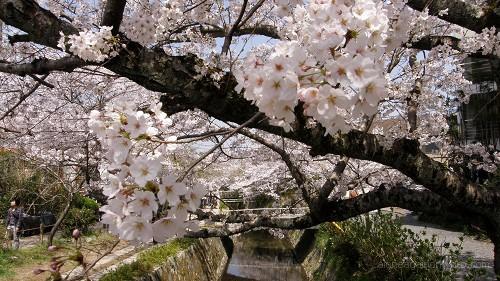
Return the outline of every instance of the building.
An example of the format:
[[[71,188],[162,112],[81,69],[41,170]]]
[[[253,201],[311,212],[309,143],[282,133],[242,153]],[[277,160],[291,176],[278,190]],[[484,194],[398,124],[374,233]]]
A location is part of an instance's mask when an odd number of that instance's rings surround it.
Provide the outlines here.
[[[476,58],[469,57],[462,63],[465,71],[465,77],[473,83],[470,88],[470,98],[468,103],[460,106],[457,116],[458,126],[458,134],[459,142],[463,144],[470,144],[479,142],[485,145],[491,145],[500,150],[500,93],[496,82],[495,75],[499,75],[496,70],[499,70],[500,60],[496,59]]]

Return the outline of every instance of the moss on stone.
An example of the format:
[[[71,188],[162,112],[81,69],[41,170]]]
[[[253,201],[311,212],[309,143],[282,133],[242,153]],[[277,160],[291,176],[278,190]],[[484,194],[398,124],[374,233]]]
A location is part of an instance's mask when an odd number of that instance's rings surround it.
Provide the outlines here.
[[[104,275],[100,280],[103,281],[131,281],[136,280],[152,271],[155,268],[164,264],[168,258],[174,256],[181,251],[185,250],[195,243],[197,239],[183,238],[178,238],[164,244],[156,246],[139,254],[137,260],[129,264],[124,264],[112,271]]]

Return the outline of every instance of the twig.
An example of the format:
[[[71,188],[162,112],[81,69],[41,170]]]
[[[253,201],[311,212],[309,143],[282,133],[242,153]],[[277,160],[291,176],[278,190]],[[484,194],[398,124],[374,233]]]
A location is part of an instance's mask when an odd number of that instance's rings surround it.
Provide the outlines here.
[[[29,74],[30,77],[36,81],[47,87],[52,89],[56,87],[55,86],[49,83],[44,80],[46,77],[42,79],[37,76],[33,74]]]
[[[259,112],[252,117],[247,121],[236,128],[208,151],[204,154],[191,165],[177,180],[179,182],[183,181],[184,179],[194,167],[219,147],[225,143],[226,141],[240,130],[245,127],[249,125],[259,118],[262,114],[263,113]]]
[[[240,130],[240,134],[247,136],[249,138],[254,140],[258,142],[279,154],[280,156],[287,166],[292,176],[299,187],[301,189],[302,195],[308,204],[309,205],[311,201],[309,193],[306,188],[305,184],[306,182],[306,178],[304,174],[300,170],[293,162],[289,154],[285,150],[281,148],[276,145],[269,142],[265,139],[255,134],[254,134],[247,130]]]
[[[264,0],[260,0],[259,2],[255,4],[246,16],[240,23],[238,26],[238,28],[239,28],[245,25],[246,23],[253,15],[263,4],[266,1]]]
[[[184,12],[183,10],[183,14],[185,14],[198,7],[206,2],[207,2],[207,0],[203,0],[196,4],[191,7],[187,8]]]
[[[0,120],[2,120],[6,117],[13,111],[25,100],[37,90],[43,83],[41,82],[37,82],[31,89],[28,93],[24,94],[22,94],[18,102],[12,107],[5,112],[0,118]],[[43,80],[47,78],[48,77],[48,73],[41,78],[36,78]]]
[[[91,269],[103,258],[111,253],[116,246],[120,243],[120,242],[119,238],[110,248],[99,257],[95,260],[89,265],[85,267],[85,269],[82,273],[77,276],[76,276],[71,279],[69,279],[69,281],[73,281],[81,279],[81,277],[86,276]],[[69,273],[64,280],[68,280],[68,278],[70,275]]]
[[[225,38],[221,53],[225,55],[228,51],[232,40],[232,37],[235,32],[238,28],[241,21],[245,12],[246,7],[248,2],[247,0],[243,0],[243,1],[240,13],[238,17],[231,28],[226,35]]]

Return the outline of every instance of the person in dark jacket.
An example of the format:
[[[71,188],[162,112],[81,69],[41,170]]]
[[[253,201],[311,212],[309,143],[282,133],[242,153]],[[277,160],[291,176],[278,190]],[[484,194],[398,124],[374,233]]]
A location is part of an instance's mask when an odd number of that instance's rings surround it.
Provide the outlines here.
[[[23,214],[22,209],[18,206],[18,202],[19,201],[15,200],[10,203],[10,207],[8,210],[5,223],[7,227],[7,237],[9,245],[7,246],[11,247],[12,246],[10,241],[13,240],[14,242],[14,248],[17,249],[19,248],[19,236],[22,223]]]

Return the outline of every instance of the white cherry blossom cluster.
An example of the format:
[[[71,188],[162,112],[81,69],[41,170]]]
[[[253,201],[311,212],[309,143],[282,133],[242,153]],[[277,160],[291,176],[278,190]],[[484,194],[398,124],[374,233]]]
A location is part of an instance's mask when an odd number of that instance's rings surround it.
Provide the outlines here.
[[[496,27],[491,27],[490,29],[486,28],[482,30],[482,33],[478,34],[474,34],[466,36],[460,42],[460,47],[466,51],[471,53],[478,52],[480,49],[483,55],[492,54],[496,56],[500,56],[500,32],[497,32]]]
[[[156,40],[156,20],[147,12],[142,11],[138,11],[133,15],[124,21],[121,26],[121,30],[125,33],[128,38],[141,44],[145,46],[154,43]]]
[[[275,4],[277,8],[276,10],[275,8],[275,13],[279,16],[289,16],[292,12],[295,7],[300,4],[303,4],[304,1],[298,0],[274,0]]]
[[[161,35],[169,30],[174,26],[182,19],[184,15],[182,9],[182,2],[174,1],[169,1],[169,5],[160,8],[158,12],[158,22],[157,33],[161,38]]]
[[[164,40],[177,40],[180,42],[200,41],[200,34],[195,28],[200,24],[189,24],[190,20],[198,19],[198,22],[205,22],[207,15],[207,5],[210,6],[209,3],[201,3],[197,4],[192,8],[184,1],[173,0],[168,2],[158,1],[149,1],[149,3],[141,3],[141,5],[136,5],[135,10],[130,16],[125,18],[120,28],[128,38],[139,43],[144,46],[156,43],[160,43]],[[190,11],[187,13],[183,12],[186,10]]]
[[[160,139],[163,131],[173,123],[161,109],[161,103],[151,106],[147,112],[134,110],[127,102],[122,102],[112,106],[106,107],[104,111],[92,110],[88,124],[92,132],[96,134],[103,147],[107,151],[106,158],[109,163],[107,177],[109,182],[103,189],[103,194],[108,197],[108,204],[100,209],[105,213],[102,218],[102,223],[110,225],[110,231],[125,240],[138,240],[144,242],[154,241],[162,242],[171,237],[183,235],[187,229],[195,230],[197,226],[196,221],[188,221],[188,213],[196,211],[207,191],[205,187],[198,185],[190,187],[178,180],[174,175],[162,173],[162,163],[167,153],[173,148],[164,144],[175,142],[176,138],[172,137],[165,138],[163,149],[155,149],[148,153],[148,142]]]
[[[240,89],[245,89],[244,96],[255,103],[271,120],[275,124],[291,129],[291,124],[295,118],[294,109],[299,102],[304,103],[304,114],[313,118],[326,128],[327,133],[334,134],[339,130],[346,131],[350,127],[345,120],[347,115],[358,117],[375,114],[379,100],[387,96],[384,89],[386,82],[380,56],[386,51],[386,41],[389,30],[389,20],[382,4],[370,0],[360,1],[327,1],[315,0],[304,7],[299,5],[294,10],[293,16],[289,18],[290,28],[284,32],[289,41],[278,43],[267,61],[251,55],[240,72],[236,74]]]
[[[445,148],[455,159],[453,159],[454,162],[467,164],[469,168],[475,167],[475,168],[483,170],[490,173],[495,173],[500,165],[500,152],[494,151],[494,147],[487,147],[479,143],[469,144],[461,146],[457,146],[451,145]]]
[[[58,47],[64,50],[68,49],[68,51],[84,60],[89,61],[101,62],[108,58],[118,55],[117,49],[118,45],[111,32],[112,27],[106,26],[101,26],[98,31],[85,30],[78,33],[80,34],[74,34],[67,36],[62,33],[58,43]]]

